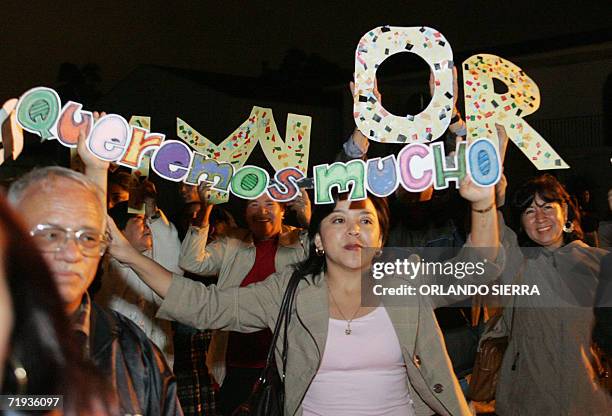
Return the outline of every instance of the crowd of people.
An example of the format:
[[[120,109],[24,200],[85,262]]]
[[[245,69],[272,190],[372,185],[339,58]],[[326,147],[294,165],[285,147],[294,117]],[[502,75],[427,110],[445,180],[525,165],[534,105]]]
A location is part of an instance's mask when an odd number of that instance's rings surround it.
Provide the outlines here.
[[[291,281],[298,282],[287,335],[287,361],[283,367],[278,343],[276,361],[284,377],[284,415],[470,415],[480,406],[465,397],[471,373],[458,358],[464,352],[446,331],[444,312],[460,313],[470,334],[479,333],[488,319],[501,313],[509,338],[497,385],[495,412],[500,415],[605,415],[612,409],[609,374],[612,351],[610,217],[589,225],[589,247],[580,221],[586,211],[553,175],[543,174],[523,183],[506,204],[505,178],[497,187],[479,188],[467,175],[457,191],[429,189],[416,194],[400,190],[390,197],[350,201],[345,193],[334,192],[334,204],[312,205],[306,188],[292,203],[282,204],[265,195],[243,202],[240,211],[247,228],[240,228],[229,210],[209,202],[208,185],[176,185],[184,206],[180,215],[170,219],[158,206],[158,194],[152,181],[140,184],[144,213],[131,210],[132,177],[120,169],[109,174],[109,164],[90,155],[81,136],[78,150],[84,166],[84,173],[57,166],[37,168],[12,183],[0,203],[0,391],[4,394],[64,394],[64,414],[231,415],[246,401],[264,367],[283,294]],[[555,296],[513,297],[501,307],[474,298],[471,308],[449,308],[459,297],[412,296],[401,307],[363,302],[366,290],[362,278],[385,247],[436,247],[439,259],[448,262],[484,261],[486,266],[478,281],[540,285]],[[339,152],[339,160],[367,157],[368,139],[356,129]],[[457,111],[444,140],[461,140],[466,128]],[[607,196],[612,214],[612,188]]]

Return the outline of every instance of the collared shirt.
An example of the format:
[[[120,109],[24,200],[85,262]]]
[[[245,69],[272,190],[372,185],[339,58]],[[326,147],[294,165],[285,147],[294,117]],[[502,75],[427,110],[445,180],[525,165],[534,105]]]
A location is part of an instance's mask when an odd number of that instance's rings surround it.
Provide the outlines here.
[[[84,357],[89,357],[90,316],[91,312],[91,300],[89,295],[86,291],[82,298],[81,304],[72,316],[71,321],[71,325],[76,334],[76,337],[80,345]]]

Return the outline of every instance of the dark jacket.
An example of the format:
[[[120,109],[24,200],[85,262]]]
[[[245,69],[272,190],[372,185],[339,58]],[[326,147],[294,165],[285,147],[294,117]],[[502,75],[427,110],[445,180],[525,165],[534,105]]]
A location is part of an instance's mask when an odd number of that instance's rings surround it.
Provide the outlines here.
[[[121,414],[142,415],[183,415],[176,393],[176,380],[160,351],[133,322],[124,316],[114,311],[106,309],[92,301],[90,335],[90,344],[91,358],[94,363],[112,382],[117,393]]]
[[[600,282],[598,287],[594,313],[595,315],[595,325],[593,331],[593,339],[602,351],[612,363],[612,253],[605,255],[601,261]]]

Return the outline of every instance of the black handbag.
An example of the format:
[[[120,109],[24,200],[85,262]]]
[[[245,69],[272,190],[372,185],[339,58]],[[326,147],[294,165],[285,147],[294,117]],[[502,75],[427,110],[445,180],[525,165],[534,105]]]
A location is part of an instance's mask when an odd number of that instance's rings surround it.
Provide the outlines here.
[[[248,399],[233,412],[231,416],[279,416],[283,415],[284,405],[284,381],[286,368],[288,344],[287,337],[287,332],[290,320],[295,294],[300,278],[296,276],[292,276],[286,289],[282,300],[271,343],[267,356],[265,365],[258,379],[255,383]],[[276,344],[282,328],[283,332],[282,367],[282,374],[280,374],[275,361],[274,354]]]

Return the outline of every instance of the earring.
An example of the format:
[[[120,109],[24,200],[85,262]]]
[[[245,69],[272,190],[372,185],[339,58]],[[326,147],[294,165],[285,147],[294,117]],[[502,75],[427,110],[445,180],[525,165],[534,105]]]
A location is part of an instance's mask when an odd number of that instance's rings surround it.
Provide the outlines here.
[[[568,220],[563,226],[562,228],[563,232],[568,233],[568,234],[573,232],[574,230],[574,225],[573,221]]]
[[[378,258],[379,257],[382,255],[383,251],[381,248],[380,248],[375,251],[374,257]]]
[[[315,248],[315,252],[317,256],[324,256],[325,253],[324,249]]]

